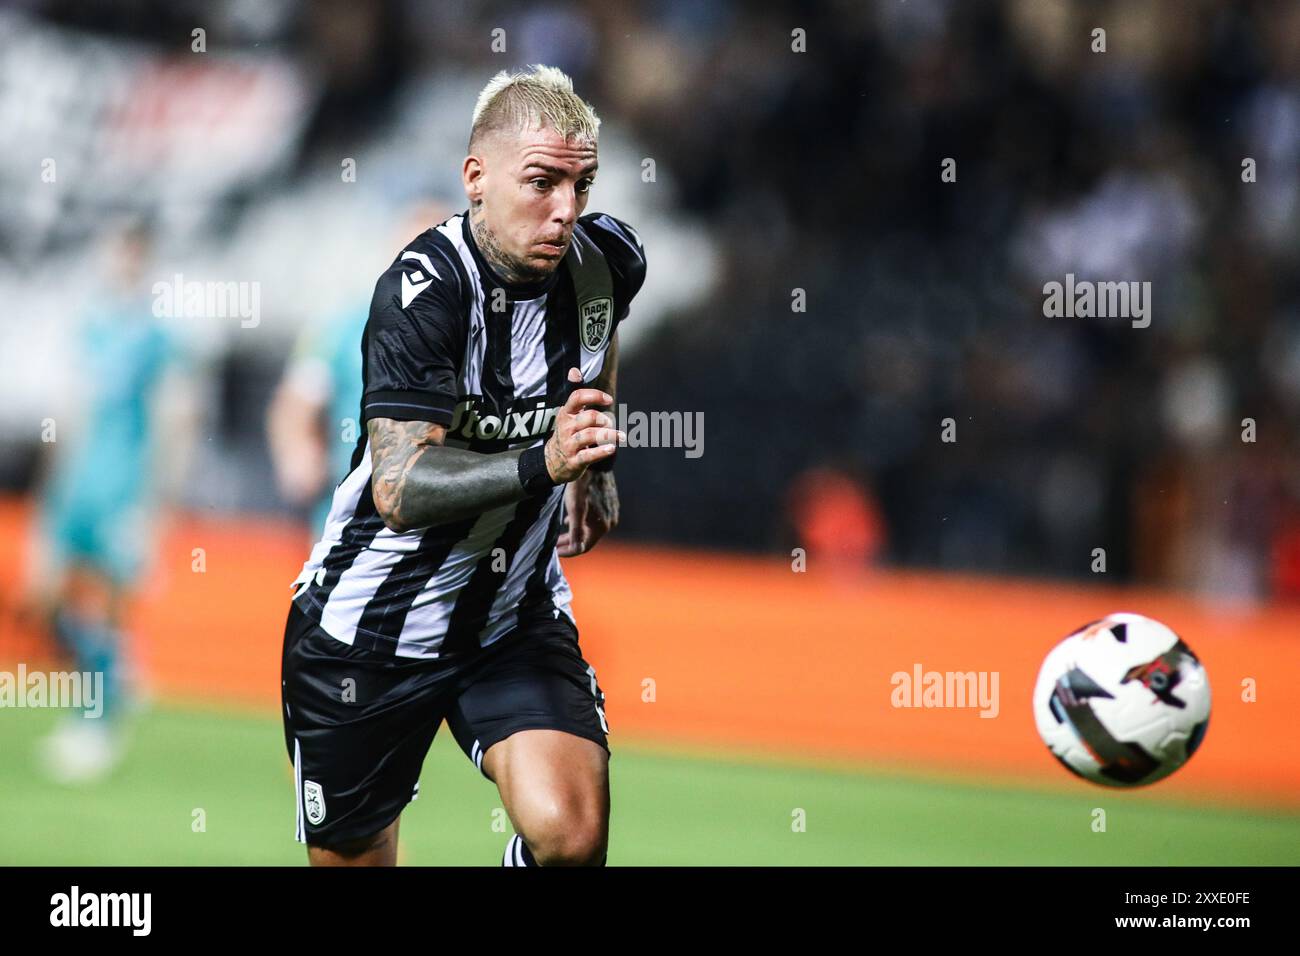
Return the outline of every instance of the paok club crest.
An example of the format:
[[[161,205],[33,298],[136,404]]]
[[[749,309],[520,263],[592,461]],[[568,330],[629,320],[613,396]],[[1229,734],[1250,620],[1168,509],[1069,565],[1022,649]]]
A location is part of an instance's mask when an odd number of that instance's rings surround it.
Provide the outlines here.
[[[313,825],[318,825],[325,819],[326,811],[323,790],[319,784],[310,780],[306,780],[303,787],[304,806],[307,819]]]
[[[579,322],[583,347],[590,351],[599,350],[608,339],[612,323],[612,299],[608,297],[600,297],[585,301],[580,307]]]

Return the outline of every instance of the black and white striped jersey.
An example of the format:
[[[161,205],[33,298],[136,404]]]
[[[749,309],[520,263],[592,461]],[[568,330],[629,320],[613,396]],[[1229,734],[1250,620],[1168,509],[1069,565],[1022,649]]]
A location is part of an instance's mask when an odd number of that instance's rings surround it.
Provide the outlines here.
[[[635,230],[609,215],[591,214],[578,219],[566,257],[546,281],[525,285],[504,282],[487,266],[472,238],[464,212],[427,231],[407,245],[377,283],[361,345],[364,368],[361,432],[348,475],[337,486],[324,530],[296,583],[298,605],[330,634],[345,643],[401,657],[444,657],[492,643],[527,615],[572,616],[571,593],[556,553],[564,486],[461,520],[398,534],[385,527],[371,494],[371,460],[364,422],[374,418],[429,421],[447,426],[446,445],[487,453],[539,444],[552,432],[554,416],[576,385],[567,381],[567,369],[578,366],[589,383],[601,372],[611,338],[644,280],[646,257]]]

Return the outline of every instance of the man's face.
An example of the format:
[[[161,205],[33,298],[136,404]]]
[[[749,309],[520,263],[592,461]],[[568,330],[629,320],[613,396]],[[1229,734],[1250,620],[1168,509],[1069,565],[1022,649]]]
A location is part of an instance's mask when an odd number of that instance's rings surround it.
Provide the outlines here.
[[[549,127],[516,133],[502,132],[488,135],[464,164],[464,179],[469,200],[482,199],[482,215],[497,244],[496,254],[510,264],[514,271],[524,276],[545,277],[555,270],[568,249],[577,218],[583,214],[597,167],[597,149],[595,143],[571,139],[567,141]]]

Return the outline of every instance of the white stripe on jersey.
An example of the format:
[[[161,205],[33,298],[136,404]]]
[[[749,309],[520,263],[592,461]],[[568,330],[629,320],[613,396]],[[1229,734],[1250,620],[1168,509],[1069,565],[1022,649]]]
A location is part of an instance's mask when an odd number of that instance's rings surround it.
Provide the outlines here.
[[[310,556],[304,567],[303,575],[320,568],[331,547],[340,540],[343,530],[353,515],[370,476],[370,451],[368,440],[361,465],[352,471],[335,489],[322,538],[314,545]]]
[[[469,278],[473,293],[471,297],[472,306],[469,321],[469,335],[466,360],[463,364],[461,386],[463,394],[476,394],[480,391],[487,341],[481,278],[473,254],[463,240],[462,216],[454,216],[435,230],[452,243]]]

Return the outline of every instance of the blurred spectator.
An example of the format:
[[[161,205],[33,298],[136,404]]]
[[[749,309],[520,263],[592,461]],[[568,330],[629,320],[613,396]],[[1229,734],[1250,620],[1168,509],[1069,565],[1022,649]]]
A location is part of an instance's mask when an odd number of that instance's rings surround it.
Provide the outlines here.
[[[860,574],[876,563],[882,552],[884,531],[878,509],[866,488],[849,474],[830,466],[808,469],[796,479],[789,492],[789,507],[799,546],[805,549],[810,568],[825,568],[836,574],[847,576]]]

